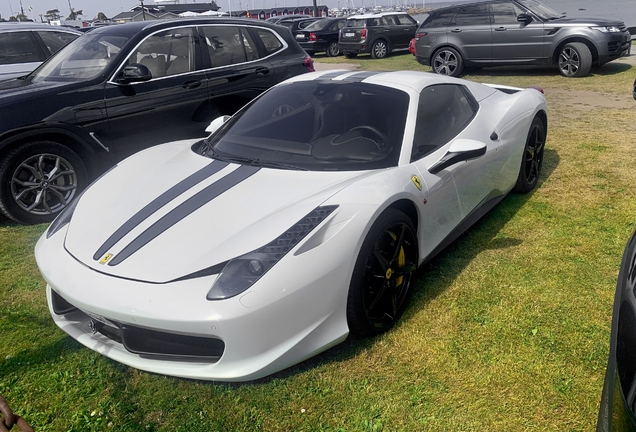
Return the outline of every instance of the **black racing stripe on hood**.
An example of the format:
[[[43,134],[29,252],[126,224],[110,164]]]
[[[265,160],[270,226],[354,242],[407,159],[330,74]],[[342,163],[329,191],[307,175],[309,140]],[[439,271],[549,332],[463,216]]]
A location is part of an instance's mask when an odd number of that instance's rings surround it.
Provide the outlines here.
[[[370,77],[385,72],[379,71],[367,71],[363,72],[359,72],[353,75],[347,77],[342,80],[342,82],[348,82],[346,83],[355,82],[361,82],[365,79]]]
[[[318,81],[328,81],[348,73],[351,73],[348,71],[342,70],[338,70],[340,71],[331,72],[324,74],[314,80]]]
[[[116,266],[136,252],[144,246],[180,221],[220,195],[242,182],[260,170],[260,167],[244,165],[202,190],[181,204],[165,215],[143,232],[128,245],[107,264],[110,266]]]
[[[107,253],[109,249],[122,239],[126,235],[145,220],[165,205],[192,187],[226,167],[229,163],[216,160],[178,183],[159,196],[139,211],[112,234],[93,256],[93,260],[98,260]]]

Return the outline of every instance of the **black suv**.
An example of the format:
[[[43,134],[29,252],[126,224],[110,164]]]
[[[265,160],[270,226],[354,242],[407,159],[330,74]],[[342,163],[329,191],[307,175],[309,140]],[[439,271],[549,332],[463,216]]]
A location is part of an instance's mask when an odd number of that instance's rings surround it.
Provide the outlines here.
[[[340,29],[339,44],[340,51],[348,58],[356,57],[358,53],[365,53],[370,52],[373,59],[385,58],[391,51],[402,48],[408,49],[409,44],[415,33],[418,23],[409,14],[398,12],[386,12],[376,14],[352,16],[347,18],[344,28]]]
[[[255,20],[213,18],[146,21],[99,28],[76,39],[28,76],[0,83],[0,211],[9,218],[21,223],[39,223],[49,221],[75,198],[93,174],[129,154],[152,145],[180,139],[203,137],[211,120],[222,115],[232,114],[262,92],[285,79],[314,70],[313,61],[295,41],[290,32],[279,26]]]
[[[629,54],[631,44],[630,35],[624,23],[600,18],[568,18],[535,0],[496,0],[453,6],[434,10],[417,30],[415,46],[417,61],[424,65],[430,65],[434,72],[458,77],[465,66],[489,66],[539,64],[556,64],[563,77],[587,76],[593,64],[600,65]]]
[[[294,33],[295,38],[301,47],[310,55],[314,55],[315,52],[325,52],[328,57],[334,57],[340,54],[338,43],[339,32],[344,26],[346,22],[346,18],[324,18],[310,24],[302,30]]]

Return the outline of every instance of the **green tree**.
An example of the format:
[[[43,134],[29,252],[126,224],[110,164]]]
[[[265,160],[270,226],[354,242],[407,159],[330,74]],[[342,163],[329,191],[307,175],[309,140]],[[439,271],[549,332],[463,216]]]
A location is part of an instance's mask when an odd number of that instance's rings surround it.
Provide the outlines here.
[[[83,10],[77,10],[71,9],[71,11],[69,15],[66,19],[69,20],[75,20],[79,19],[79,17],[83,15]]]
[[[16,20],[19,21],[29,21],[29,19],[27,15],[20,13],[16,15]]]
[[[56,20],[60,20],[61,16],[59,11],[58,9],[48,10],[44,16],[47,22],[48,22]]]
[[[101,20],[103,21],[108,20],[107,16],[102,12],[99,12],[96,17],[97,20]]]
[[[16,17],[15,16],[11,16],[9,19],[9,21],[18,21]]]

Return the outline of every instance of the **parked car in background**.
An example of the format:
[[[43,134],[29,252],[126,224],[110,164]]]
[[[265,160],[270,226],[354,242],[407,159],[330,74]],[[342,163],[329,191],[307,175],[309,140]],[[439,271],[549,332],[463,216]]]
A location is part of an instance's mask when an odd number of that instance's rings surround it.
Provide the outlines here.
[[[339,18],[324,18],[314,22],[309,25],[302,30],[294,33],[295,39],[299,44],[310,56],[317,52],[325,52],[328,57],[334,57],[340,54],[338,43],[339,32],[344,26],[346,22],[346,18],[343,17]]]
[[[282,15],[272,16],[265,21],[276,24],[277,23],[281,20],[286,19],[302,18],[306,18],[310,17],[309,15],[301,14],[294,14],[290,15]]]
[[[459,77],[465,66],[488,66],[546,64],[555,64],[564,77],[578,77],[587,75],[594,64],[601,65],[630,53],[630,35],[624,23],[600,18],[568,18],[536,0],[496,0],[483,2],[450,6],[432,11],[416,32],[416,58],[422,65],[430,65],[435,73]]]
[[[284,19],[277,22],[276,24],[283,26],[289,29],[289,31],[294,35],[297,31],[305,28],[314,22],[321,18],[307,17],[305,18],[298,18]]]
[[[26,22],[1,22],[0,27],[0,81],[16,78],[30,73],[49,57],[54,54],[64,46],[79,37],[81,33],[75,30],[63,27]]]
[[[360,53],[370,53],[373,59],[384,58],[394,50],[399,49],[407,49],[410,41],[413,37],[419,23],[408,14],[403,12],[385,12],[373,14],[353,16],[347,18],[345,25],[340,31],[339,48],[345,57],[351,58]]]
[[[313,71],[313,61],[295,41],[290,33],[278,26],[255,20],[215,18],[147,21],[98,28],[75,40],[27,77],[0,83],[0,211],[9,218],[22,223],[37,223],[49,221],[74,200],[103,160],[114,161],[139,150],[162,142],[203,136],[211,118],[233,113],[271,86],[293,76]]]

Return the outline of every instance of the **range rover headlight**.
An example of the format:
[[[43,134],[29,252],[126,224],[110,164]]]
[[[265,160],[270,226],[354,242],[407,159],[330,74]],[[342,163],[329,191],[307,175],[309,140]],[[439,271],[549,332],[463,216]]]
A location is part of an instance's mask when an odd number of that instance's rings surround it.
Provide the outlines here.
[[[621,32],[621,30],[616,26],[598,26],[596,27],[590,27],[593,29],[600,31],[604,33],[614,33]]]
[[[324,221],[338,206],[319,206],[290,228],[284,233],[268,244],[254,251],[230,260],[223,269],[206,296],[207,300],[221,300],[233,297],[245,291],[257,281],[314,229]]]

